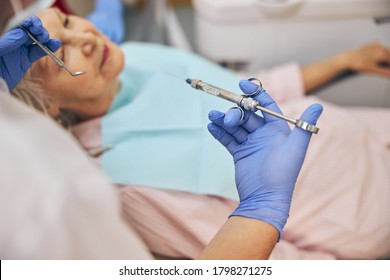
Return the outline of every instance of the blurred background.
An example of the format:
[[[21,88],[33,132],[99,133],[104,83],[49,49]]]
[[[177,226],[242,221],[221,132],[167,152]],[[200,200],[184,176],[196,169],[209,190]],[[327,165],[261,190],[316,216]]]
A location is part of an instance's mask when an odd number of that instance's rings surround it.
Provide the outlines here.
[[[287,62],[296,61],[302,65],[318,61],[348,49],[356,48],[364,44],[376,41],[390,47],[390,0],[187,0],[123,0],[126,5],[126,30],[125,41],[141,41],[161,43],[192,51],[231,69],[251,71],[270,68]],[[345,77],[316,91],[316,96],[341,105],[354,106],[365,105],[377,107],[390,107],[390,79],[367,75],[355,75],[349,77]],[[94,0],[63,0],[66,7],[75,13],[84,16],[92,10]]]

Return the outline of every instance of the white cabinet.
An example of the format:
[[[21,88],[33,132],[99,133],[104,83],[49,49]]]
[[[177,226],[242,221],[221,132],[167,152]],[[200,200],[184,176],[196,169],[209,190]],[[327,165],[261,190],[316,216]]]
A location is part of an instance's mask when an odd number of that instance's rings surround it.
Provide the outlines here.
[[[354,48],[373,41],[378,41],[390,47],[390,0],[279,0],[272,4],[272,0],[193,0],[195,12],[195,39],[197,52],[216,62],[226,62],[249,63],[251,68],[266,68],[290,61],[295,61],[304,64],[322,59],[349,48]],[[366,76],[357,76],[350,79],[346,79],[330,87],[322,89],[319,94],[326,99],[342,104],[357,105],[364,104],[374,106],[390,106],[390,79]]]

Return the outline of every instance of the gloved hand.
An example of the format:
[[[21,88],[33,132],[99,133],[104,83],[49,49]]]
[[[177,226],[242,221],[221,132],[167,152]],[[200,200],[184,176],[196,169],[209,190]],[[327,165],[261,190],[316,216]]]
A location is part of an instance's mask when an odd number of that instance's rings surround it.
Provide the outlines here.
[[[242,216],[262,220],[274,226],[279,232],[280,239],[283,229],[288,217],[294,187],[306,153],[311,136],[310,132],[297,127],[291,130],[285,121],[267,114],[261,117],[252,112],[245,111],[246,115],[243,121],[240,121],[241,112],[237,109],[232,109],[227,114],[217,111],[211,111],[208,118],[213,122],[208,125],[209,132],[232,154],[235,165],[235,178],[240,200],[238,207],[230,216]],[[322,106],[317,103],[307,108],[300,119],[314,125],[322,112]],[[256,97],[260,105],[273,111],[281,113],[276,103],[263,89]],[[244,80],[240,82],[240,86],[244,93],[252,93],[257,90],[257,85],[249,81]]]
[[[10,90],[12,90],[22,78],[30,67],[31,67],[32,63],[46,55],[38,45],[32,45],[33,41],[28,37],[27,33],[20,28],[15,28],[4,34],[0,39],[0,75],[7,83]],[[34,16],[25,20],[22,24],[25,27],[37,37],[37,39],[48,47],[54,52],[60,47],[61,43],[58,39],[50,39],[50,36],[48,32],[43,26],[41,21],[38,17]]]
[[[87,16],[87,19],[91,21],[100,31],[106,35],[109,39],[118,44],[122,42],[124,35],[124,23],[123,12],[124,8],[121,0],[96,0],[95,7],[93,12]]]

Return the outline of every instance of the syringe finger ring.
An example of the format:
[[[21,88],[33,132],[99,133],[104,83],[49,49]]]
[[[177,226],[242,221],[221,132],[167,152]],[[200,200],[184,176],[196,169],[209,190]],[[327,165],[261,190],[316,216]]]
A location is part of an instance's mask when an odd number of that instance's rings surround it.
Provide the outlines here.
[[[238,106],[236,106],[229,109],[236,109],[240,110],[241,116],[239,121],[242,122],[244,120],[245,116],[245,112],[242,107]]]
[[[255,78],[250,78],[247,80],[258,84],[258,87],[256,91],[252,93],[248,94],[243,94],[243,96],[252,97],[253,97],[260,93],[263,88],[262,84],[260,80]]]
[[[319,130],[319,128],[314,125],[308,123],[304,121],[298,119],[295,124],[296,126],[301,128],[307,131],[317,134]]]

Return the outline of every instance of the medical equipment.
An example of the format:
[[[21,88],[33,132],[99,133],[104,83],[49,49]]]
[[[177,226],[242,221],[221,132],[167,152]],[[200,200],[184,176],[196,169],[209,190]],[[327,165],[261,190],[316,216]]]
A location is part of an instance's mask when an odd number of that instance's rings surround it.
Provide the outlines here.
[[[390,0],[308,0],[304,1],[286,0],[282,3],[272,5],[262,0],[193,0],[194,14],[194,42],[197,53],[215,62],[227,65],[234,70],[238,69],[250,73],[255,73],[260,69],[269,69],[288,62],[296,62],[300,65],[307,65],[344,51],[371,42],[380,42],[384,45],[390,45],[390,25],[386,19],[390,14]],[[316,96],[336,104],[352,106],[390,107],[390,86],[389,79],[379,77],[375,75],[355,75],[351,78],[343,79],[318,89]],[[370,88],[370,94],[366,93]]]
[[[39,47],[32,43],[30,38],[26,34],[24,30],[20,28],[15,28],[3,34],[0,39],[0,58],[1,56],[0,65],[0,77],[6,81],[9,90],[13,90],[20,81],[25,75],[35,61],[46,55]],[[58,50],[62,43],[57,39],[50,39],[49,33],[47,31],[42,25],[41,20],[35,16],[31,16],[23,21],[22,25],[28,28],[37,39],[53,51]]]
[[[296,126],[313,133],[318,134],[319,128],[314,125],[308,123],[299,119],[291,118],[275,112],[261,106],[259,106],[259,102],[253,98],[256,95],[262,90],[262,85],[260,81],[254,78],[247,79],[250,81],[255,81],[259,82],[258,90],[251,94],[238,95],[229,91],[223,89],[197,79],[191,79],[189,78],[185,80],[189,84],[194,88],[235,103],[238,105],[241,110],[242,114],[241,120],[244,118],[244,112],[242,108],[253,111],[259,110],[263,112],[284,120],[293,124]]]
[[[73,72],[68,69],[65,65],[63,61],[56,56],[53,52],[39,41],[28,29],[21,25],[19,25],[20,28],[24,30],[31,39],[49,56],[62,68],[64,69],[73,77],[82,75],[87,73],[85,71]]]

